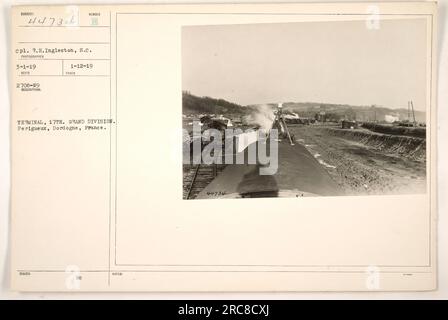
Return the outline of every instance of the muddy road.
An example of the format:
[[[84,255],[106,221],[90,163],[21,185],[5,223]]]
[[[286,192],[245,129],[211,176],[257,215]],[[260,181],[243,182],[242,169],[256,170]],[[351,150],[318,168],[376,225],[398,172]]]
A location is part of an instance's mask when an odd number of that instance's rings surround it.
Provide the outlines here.
[[[309,125],[292,125],[288,127],[294,135],[297,142],[303,144],[324,167],[346,195],[401,194],[425,193],[426,185],[426,159],[415,159],[395,153],[386,152],[376,147],[369,146],[353,139],[335,134],[325,126]]]

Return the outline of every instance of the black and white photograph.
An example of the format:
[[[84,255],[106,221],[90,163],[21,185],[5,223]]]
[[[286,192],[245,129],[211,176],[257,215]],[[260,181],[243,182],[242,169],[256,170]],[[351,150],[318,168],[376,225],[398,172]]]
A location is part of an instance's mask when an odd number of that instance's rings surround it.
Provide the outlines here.
[[[283,302],[278,305],[268,300],[353,299],[436,299],[448,297],[447,258],[446,180],[448,155],[443,137],[447,135],[448,102],[447,32],[448,0],[388,1],[294,1],[280,2],[239,1],[228,3],[182,1],[133,3],[99,0],[91,4],[76,0],[69,5],[57,0],[52,4],[5,2],[3,6],[5,32],[0,34],[4,56],[0,125],[3,150],[0,211],[0,299],[172,299],[173,303],[161,306],[167,318],[274,317],[291,313]]]
[[[431,62],[427,50],[427,18],[411,17],[407,19],[296,22],[286,23],[262,23],[227,25],[182,26],[182,110],[183,132],[183,199],[330,196],[425,194],[427,187],[427,140],[426,125],[430,91],[426,84],[430,76]]]

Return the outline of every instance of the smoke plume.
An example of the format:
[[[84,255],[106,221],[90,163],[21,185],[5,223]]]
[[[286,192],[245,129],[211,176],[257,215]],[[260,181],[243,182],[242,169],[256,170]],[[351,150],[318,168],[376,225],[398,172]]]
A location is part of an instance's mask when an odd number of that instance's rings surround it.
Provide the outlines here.
[[[275,117],[274,113],[273,108],[267,105],[260,105],[255,108],[252,113],[245,118],[246,122],[250,125],[257,126],[261,129],[265,130],[266,132],[270,130],[274,121]]]

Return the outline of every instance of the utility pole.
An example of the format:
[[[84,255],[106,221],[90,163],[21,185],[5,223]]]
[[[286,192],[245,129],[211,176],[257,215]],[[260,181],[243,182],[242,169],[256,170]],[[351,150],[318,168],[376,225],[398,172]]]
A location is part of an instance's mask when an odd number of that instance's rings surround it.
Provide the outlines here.
[[[412,99],[410,102],[410,105],[412,109],[413,121],[415,127],[416,125],[415,114]]]
[[[377,113],[376,106],[374,105],[372,106],[374,110],[374,121],[376,124],[377,120]]]
[[[408,118],[408,122],[410,122],[410,101],[408,101],[407,110]]]

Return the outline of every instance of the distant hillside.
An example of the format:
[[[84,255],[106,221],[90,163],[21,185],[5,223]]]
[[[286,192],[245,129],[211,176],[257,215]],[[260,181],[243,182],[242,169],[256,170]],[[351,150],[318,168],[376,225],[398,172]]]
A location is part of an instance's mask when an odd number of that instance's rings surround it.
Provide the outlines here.
[[[193,95],[188,92],[183,92],[182,97],[183,114],[213,114],[236,115],[242,115],[247,113],[248,109],[240,105],[221,99],[216,99],[209,97],[200,97]]]
[[[363,121],[383,121],[386,115],[391,116],[398,116],[399,120],[408,120],[408,112],[405,108],[395,109],[378,106],[359,106],[343,104],[334,104],[310,102],[287,102],[283,104],[283,110],[296,113],[301,117],[313,118],[318,114],[326,114],[325,119],[338,121],[344,119]],[[221,99],[217,99],[209,97],[199,97],[185,91],[182,94],[183,114],[222,114],[230,117],[247,115],[255,111],[260,105],[255,105],[243,106]],[[421,111],[415,111],[415,117],[417,122],[426,122],[426,113]],[[274,109],[278,106],[276,103],[263,104]],[[412,121],[412,112],[409,119]]]
[[[386,115],[398,116],[400,120],[408,120],[408,110],[403,108],[399,109],[395,109],[378,106],[357,106],[342,104],[332,104],[309,102],[288,102],[283,104],[283,110],[296,113],[302,117],[314,117],[318,113],[325,113],[328,118],[337,120],[348,119],[362,121],[375,121],[373,120],[383,121]],[[417,122],[425,122],[426,118],[426,113],[421,111],[415,111],[415,117]],[[272,108],[276,108],[277,104],[269,104]],[[412,112],[409,116],[412,122]]]

